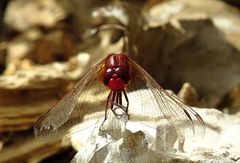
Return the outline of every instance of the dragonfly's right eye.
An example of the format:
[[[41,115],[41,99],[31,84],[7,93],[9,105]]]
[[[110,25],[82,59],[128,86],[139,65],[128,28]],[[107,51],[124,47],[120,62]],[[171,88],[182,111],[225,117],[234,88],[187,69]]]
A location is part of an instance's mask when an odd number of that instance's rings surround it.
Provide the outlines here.
[[[111,68],[108,68],[105,73],[104,76],[103,81],[105,85],[108,85],[109,80],[113,77],[112,76],[115,72],[115,70]]]

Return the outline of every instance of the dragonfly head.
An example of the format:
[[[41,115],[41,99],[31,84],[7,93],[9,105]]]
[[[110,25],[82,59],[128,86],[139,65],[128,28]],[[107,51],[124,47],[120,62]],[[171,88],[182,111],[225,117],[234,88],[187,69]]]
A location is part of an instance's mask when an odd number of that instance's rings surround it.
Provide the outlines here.
[[[116,91],[120,91],[124,90],[124,87],[128,84],[130,79],[129,68],[129,61],[128,57],[124,54],[118,54],[120,55],[114,54],[110,54],[106,59],[105,64],[106,62],[106,71],[104,72],[103,83],[111,89],[111,90]]]

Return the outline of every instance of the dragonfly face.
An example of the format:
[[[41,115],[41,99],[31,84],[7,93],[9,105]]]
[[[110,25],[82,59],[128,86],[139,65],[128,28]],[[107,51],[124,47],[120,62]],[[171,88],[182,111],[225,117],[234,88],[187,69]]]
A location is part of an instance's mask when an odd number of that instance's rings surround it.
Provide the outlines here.
[[[106,67],[106,69],[103,76],[103,83],[107,86],[113,91],[123,91],[125,86],[129,83],[130,77],[130,70],[129,68],[130,66],[128,57],[124,54],[117,55],[115,54],[110,54],[106,59],[105,63]]]

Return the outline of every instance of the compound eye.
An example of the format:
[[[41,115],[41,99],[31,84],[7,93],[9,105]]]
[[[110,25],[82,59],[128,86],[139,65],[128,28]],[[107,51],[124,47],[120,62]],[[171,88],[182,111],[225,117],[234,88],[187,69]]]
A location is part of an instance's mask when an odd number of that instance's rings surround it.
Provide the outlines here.
[[[119,67],[117,68],[116,68],[115,72],[124,82],[126,85],[129,81],[129,73],[125,68]]]
[[[115,70],[111,68],[108,68],[105,73],[104,76],[103,81],[105,85],[108,85],[109,80],[113,77],[112,76],[115,72]]]

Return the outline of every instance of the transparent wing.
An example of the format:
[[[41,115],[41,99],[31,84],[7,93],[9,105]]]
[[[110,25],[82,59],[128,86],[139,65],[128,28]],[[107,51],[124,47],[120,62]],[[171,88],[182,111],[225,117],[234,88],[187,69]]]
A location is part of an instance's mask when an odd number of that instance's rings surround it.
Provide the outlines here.
[[[139,121],[143,123],[154,127],[159,126],[166,125],[170,123],[175,129],[178,133],[189,134],[198,134],[203,135],[205,131],[205,126],[204,122],[199,114],[190,107],[186,105],[174,95],[166,91],[156,83],[156,81],[142,68],[135,62],[131,60],[132,64],[132,68],[131,73],[132,78],[127,90],[129,97],[130,104],[129,109],[130,120]]]
[[[86,74],[83,77],[72,90],[68,93],[57,103],[44,115],[39,119],[34,128],[34,132],[37,137],[43,137],[49,140],[55,140],[70,136],[72,134],[80,130],[82,130],[96,124],[98,120],[98,118],[103,117],[106,100],[108,95],[109,91],[99,80],[99,72],[103,68],[104,59],[96,65]]]

